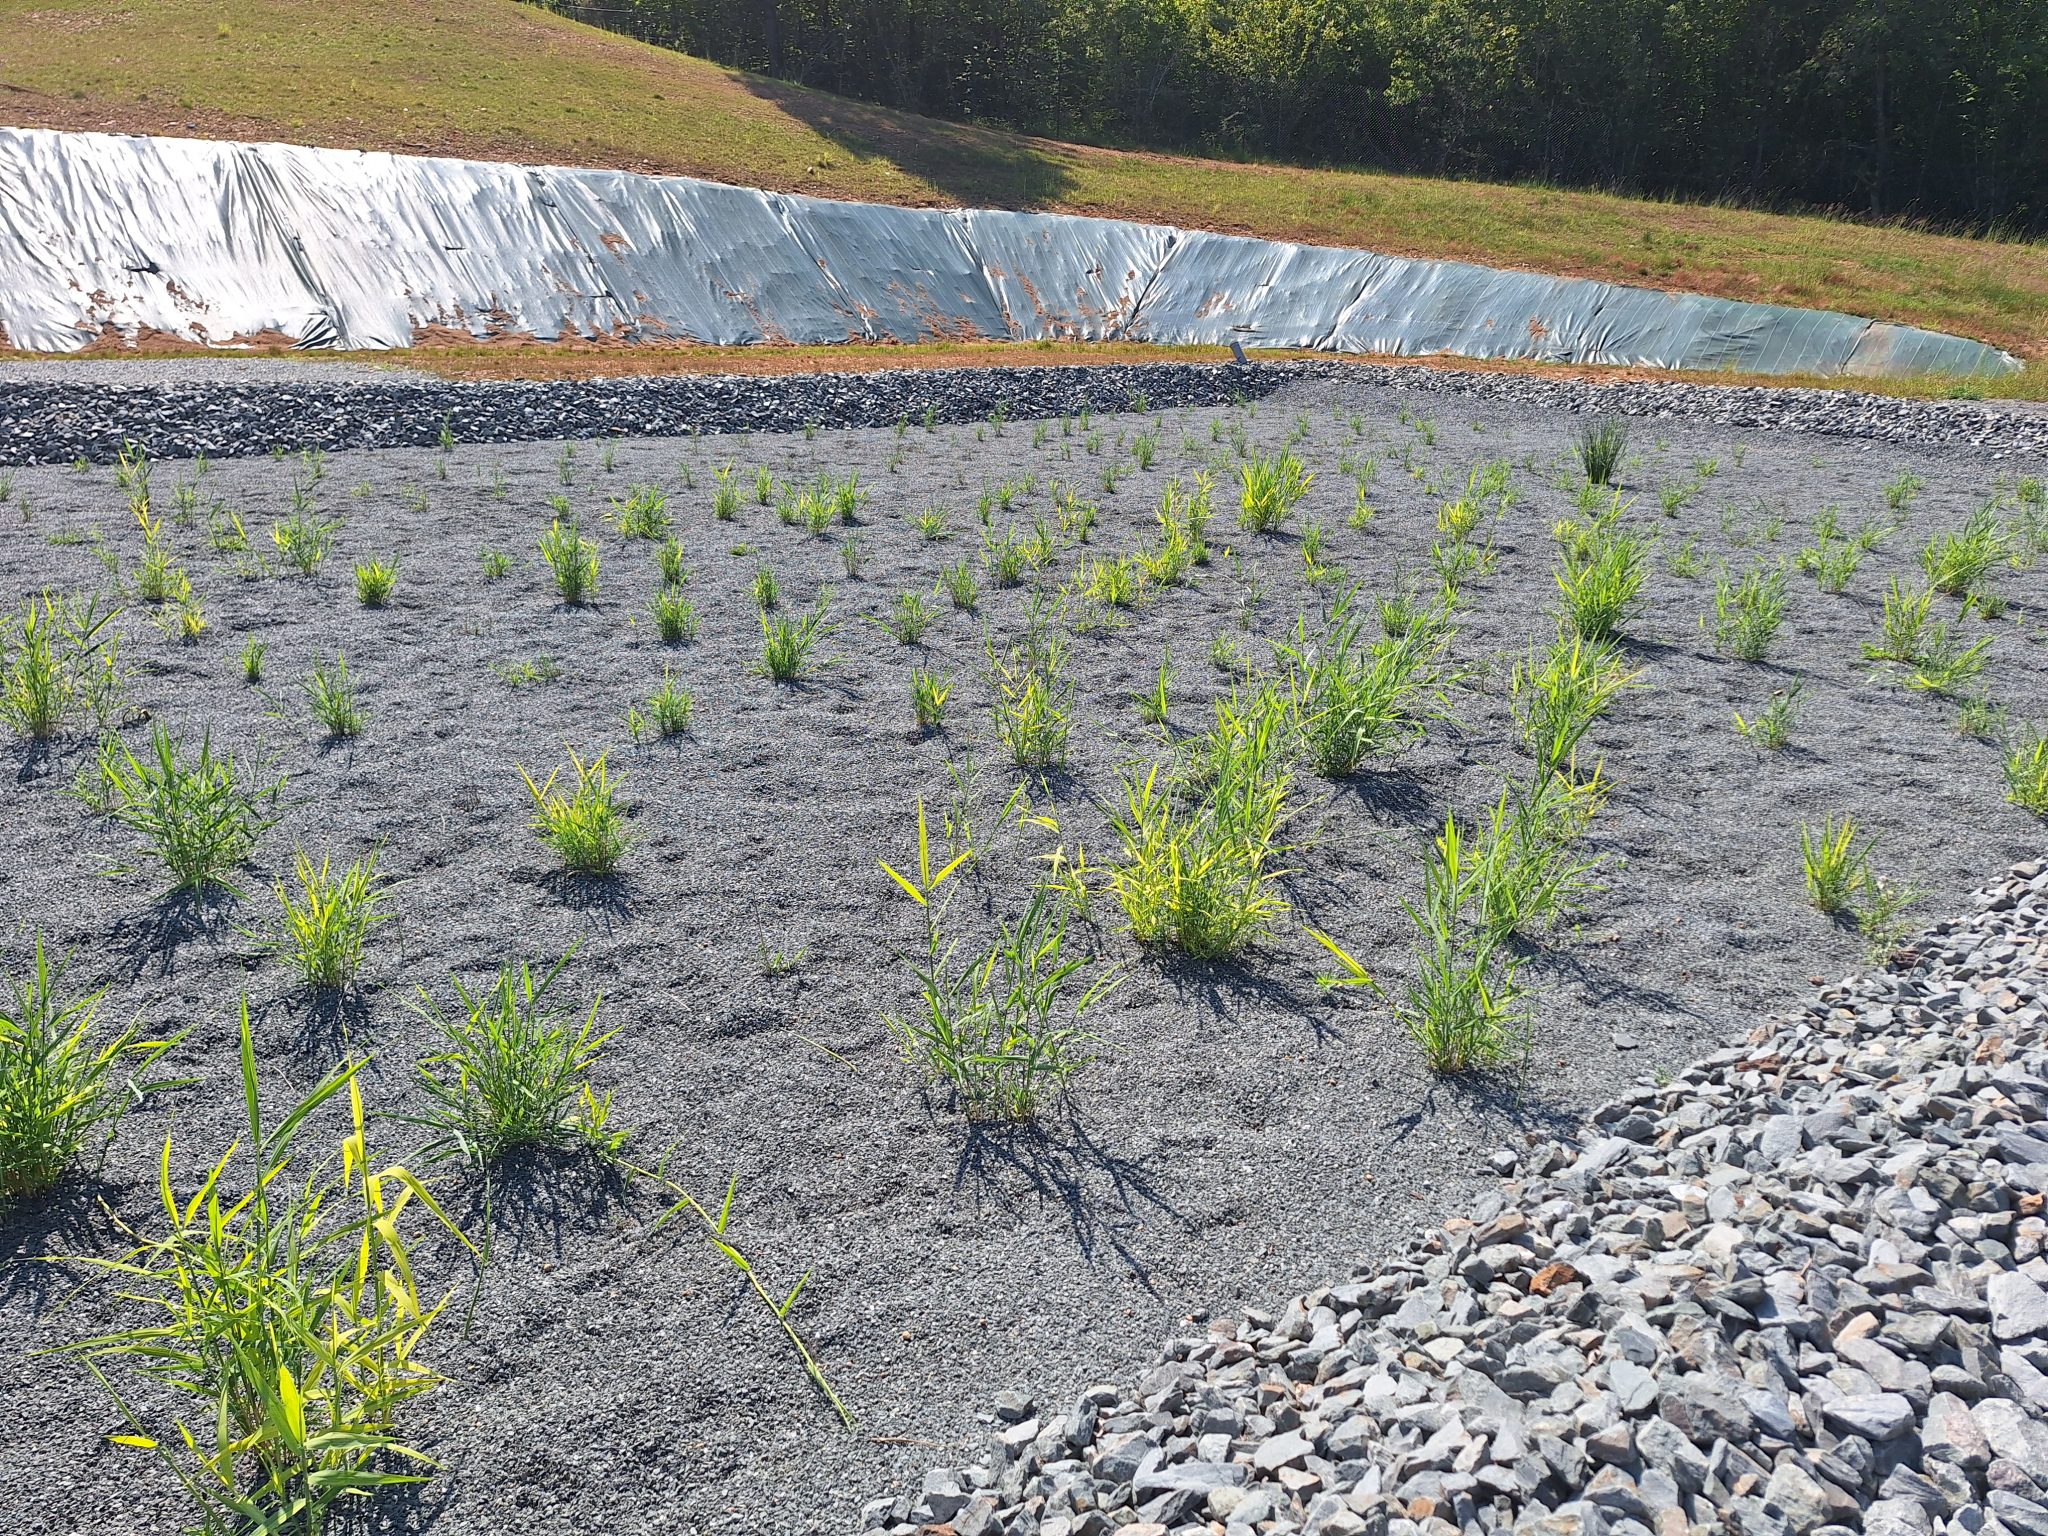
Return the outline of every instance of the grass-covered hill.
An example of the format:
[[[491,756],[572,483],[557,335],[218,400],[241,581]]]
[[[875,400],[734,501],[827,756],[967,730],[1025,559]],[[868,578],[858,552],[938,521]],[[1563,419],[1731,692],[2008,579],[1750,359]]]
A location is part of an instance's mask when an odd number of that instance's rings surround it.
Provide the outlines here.
[[[1831,308],[1976,336],[2033,358],[2048,358],[2048,247],[1830,220],[1536,188],[1239,163],[1093,148],[938,122],[795,87],[626,39],[507,0],[0,0],[0,121],[17,125],[249,138],[684,173],[777,189],[913,204],[977,204],[1077,211]]]

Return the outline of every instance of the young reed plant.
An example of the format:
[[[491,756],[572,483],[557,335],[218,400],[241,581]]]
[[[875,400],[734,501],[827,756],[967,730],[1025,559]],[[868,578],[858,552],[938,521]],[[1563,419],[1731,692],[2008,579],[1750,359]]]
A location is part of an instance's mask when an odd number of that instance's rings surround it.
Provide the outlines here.
[[[1917,592],[1908,592],[1895,575],[1891,580],[1883,601],[1879,640],[1864,644],[1863,651],[1866,659],[1895,662],[1910,665],[1918,662],[1926,651],[1930,631],[1937,623],[1932,619],[1933,587],[1924,588]]]
[[[356,564],[354,571],[355,588],[358,601],[363,607],[380,608],[387,605],[395,586],[397,570],[396,563],[380,560]]]
[[[413,1009],[438,1033],[442,1047],[420,1062],[421,1080],[433,1107],[418,1120],[434,1134],[423,1153],[427,1158],[456,1155],[474,1167],[486,1168],[510,1155],[545,1149],[590,1149],[607,1156],[621,1148],[627,1136],[610,1125],[611,1095],[597,1096],[587,1076],[616,1032],[598,1030],[601,995],[583,1013],[556,1005],[551,994],[574,953],[573,949],[539,976],[529,964],[502,967],[491,985],[473,990],[451,976],[456,1006],[445,1007],[422,987]]]
[[[665,645],[683,644],[694,640],[699,630],[699,616],[692,600],[673,588],[666,587],[657,593],[652,606],[652,618],[659,638]]]
[[[303,849],[295,852],[291,881],[279,880],[272,886],[280,909],[273,929],[258,936],[265,950],[289,963],[309,989],[337,990],[351,985],[364,960],[371,932],[390,919],[387,888],[377,877],[378,854],[373,852],[336,870],[326,855],[316,864]]]
[[[799,617],[759,615],[763,638],[763,657],[758,670],[776,683],[794,682],[822,663],[814,659],[814,653],[822,640],[836,630],[837,625],[828,621],[828,607],[822,599],[819,604]]]
[[[338,654],[332,664],[322,661],[315,665],[303,683],[311,715],[326,731],[330,740],[345,740],[359,735],[366,724],[366,716],[358,700],[355,683],[349,672],[344,654]]]
[[[679,587],[688,583],[690,575],[685,547],[679,539],[671,537],[666,539],[657,547],[656,556],[657,571],[663,587]]]
[[[902,645],[915,645],[921,643],[936,617],[933,607],[921,593],[907,592],[898,595],[884,614],[870,616],[871,620]]]
[[[1514,935],[1531,936],[1568,918],[1586,895],[1600,888],[1595,878],[1601,861],[1578,852],[1584,832],[1605,799],[1606,790],[1597,775],[1576,783],[1556,774],[1538,774],[1526,785],[1506,787],[1492,808],[1483,838],[1473,852],[1472,910],[1484,933],[1497,942]]]
[[[1427,860],[1422,901],[1402,904],[1419,933],[1415,947],[1416,977],[1393,1007],[1397,1019],[1420,1049],[1429,1069],[1445,1076],[1496,1068],[1528,1055],[1530,1039],[1517,963],[1505,952],[1495,923],[1467,924],[1460,915],[1478,898],[1487,878],[1486,862],[1468,853],[1463,832],[1449,814]]]
[[[0,618],[0,719],[25,739],[38,742],[58,736],[67,725],[93,723],[104,729],[118,706],[122,688],[119,656],[118,609],[102,609],[97,595],[79,600],[47,592],[25,600],[14,614]]]
[[[1563,598],[1563,616],[1574,632],[1585,640],[1597,642],[1618,639],[1640,612],[1640,594],[1646,578],[1649,540],[1617,529],[1600,532],[1580,559],[1568,559],[1555,576]]]
[[[664,667],[662,686],[641,704],[630,707],[627,716],[628,732],[636,743],[656,739],[665,740],[682,734],[687,730],[694,708],[694,696],[677,683],[670,668]]]
[[[575,523],[556,518],[539,540],[539,552],[550,570],[558,593],[565,604],[572,607],[581,606],[594,598],[598,589],[600,558],[597,543],[583,536]]]
[[[659,486],[651,484],[632,484],[624,497],[613,497],[607,518],[624,538],[658,540],[667,538],[674,520],[667,509],[668,496]]]
[[[1535,760],[1540,773],[1563,773],[1574,778],[1577,750],[1595,722],[1603,716],[1622,693],[1638,685],[1640,671],[1630,668],[1613,642],[1588,641],[1578,635],[1562,633],[1542,657],[1533,651],[1512,669],[1509,684],[1510,706],[1525,746]]]
[[[106,988],[83,992],[66,986],[66,963],[51,963],[39,935],[24,973],[9,973],[0,1006],[0,1212],[13,1202],[45,1193],[73,1168],[101,1156],[112,1141],[122,1116],[153,1085],[136,1079],[183,1037],[145,1038],[138,1024],[110,1034],[98,1022]]]
[[[583,875],[612,874],[631,842],[626,813],[617,800],[619,781],[610,774],[605,753],[586,763],[573,749],[567,749],[575,783],[560,789],[561,769],[552,770],[545,781],[537,783],[521,764],[518,770],[535,804],[535,819],[531,825],[543,843],[555,851],[567,872]]]
[[[194,1528],[207,1532],[319,1533],[337,1501],[423,1481],[432,1459],[402,1432],[408,1406],[443,1382],[426,1358],[445,1301],[422,1298],[403,1228],[415,1203],[465,1246],[469,1243],[417,1178],[401,1165],[378,1168],[370,1156],[356,1060],[332,1073],[275,1121],[265,1119],[246,1002],[241,1011],[241,1075],[248,1130],[189,1195],[173,1188],[167,1145],[159,1232],[126,1231],[133,1245],[121,1258],[75,1260],[110,1275],[139,1316],[135,1326],[64,1345],[97,1379],[128,1428],[114,1443],[153,1455],[193,1504]],[[349,1120],[334,1153],[317,1161],[300,1156],[297,1142],[331,1101],[344,1094]],[[121,1368],[162,1388],[143,1405],[114,1383]]]
[[[1739,712],[1734,715],[1734,724],[1739,733],[1762,751],[1773,752],[1782,750],[1789,744],[1796,721],[1796,709],[1804,685],[1796,683],[1785,689],[1777,690],[1753,718],[1746,718]]]
[[[1831,915],[1846,912],[1871,878],[1869,859],[1875,840],[1865,839],[1853,817],[1843,816],[1839,821],[1830,814],[1818,830],[1802,822],[1799,835],[1807,900],[1820,912]]]
[[[1271,532],[1281,527],[1308,490],[1315,477],[1293,454],[1284,452],[1273,455],[1253,455],[1239,465],[1241,487],[1239,525],[1252,532]]]
[[[1931,537],[1920,553],[1920,563],[1933,590],[1947,595],[1961,596],[1977,590],[1992,568],[2006,560],[2009,552],[1993,506],[1984,506],[1971,516],[1961,529],[1941,532]]]
[[[1218,702],[1216,727],[1193,743],[1179,767],[1162,777],[1160,765],[1125,779],[1125,805],[1112,819],[1124,860],[1109,872],[1110,884],[1139,943],[1173,949],[1198,959],[1221,959],[1238,953],[1269,931],[1289,910],[1279,888],[1279,833],[1290,811],[1291,770],[1288,759],[1288,702],[1279,690],[1268,686]]]
[[[1374,639],[1367,633],[1368,621],[1354,589],[1334,605],[1320,635],[1312,638],[1305,619],[1298,619],[1292,641],[1276,647],[1276,656],[1287,669],[1291,699],[1307,764],[1319,776],[1338,780],[1356,773],[1368,760],[1391,755],[1421,736],[1430,714],[1443,703],[1440,680],[1449,634],[1435,621],[1406,625],[1399,635]]]
[[[2012,740],[2006,746],[2003,767],[2008,801],[2037,816],[2048,817],[2048,732],[2036,725]]]
[[[913,716],[919,729],[924,732],[942,727],[946,706],[954,685],[951,677],[934,669],[919,666],[911,672],[909,687]]]
[[[987,660],[996,732],[1017,767],[1043,770],[1066,764],[1076,688],[1067,670],[1068,644],[1059,634],[1047,634],[999,655],[991,649]]]
[[[236,890],[227,876],[248,860],[260,835],[277,822],[276,803],[284,781],[259,788],[250,786],[234,758],[213,751],[209,734],[202,737],[197,753],[185,754],[165,726],[155,725],[145,752],[138,755],[117,734],[103,736],[95,766],[82,774],[77,794],[95,809],[144,838],[178,891]]]
[[[282,561],[303,576],[314,577],[332,551],[335,539],[342,525],[340,519],[324,519],[303,507],[294,510],[291,515],[274,523],[271,530],[272,541]]]
[[[1783,621],[1788,604],[1785,569],[1781,566],[1754,566],[1738,579],[1725,571],[1717,578],[1711,629],[1716,648],[1723,653],[1746,661],[1764,660]]]

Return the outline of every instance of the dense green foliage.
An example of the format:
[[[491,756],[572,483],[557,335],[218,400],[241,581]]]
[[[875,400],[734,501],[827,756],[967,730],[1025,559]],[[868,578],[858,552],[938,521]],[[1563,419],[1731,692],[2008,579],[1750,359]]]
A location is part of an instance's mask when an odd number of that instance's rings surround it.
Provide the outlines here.
[[[721,61],[892,106],[1067,136],[1170,147],[1203,147],[1421,171],[1832,206],[1868,213],[2048,229],[2048,35],[2036,0],[1322,0],[546,0],[542,0],[554,10]]]

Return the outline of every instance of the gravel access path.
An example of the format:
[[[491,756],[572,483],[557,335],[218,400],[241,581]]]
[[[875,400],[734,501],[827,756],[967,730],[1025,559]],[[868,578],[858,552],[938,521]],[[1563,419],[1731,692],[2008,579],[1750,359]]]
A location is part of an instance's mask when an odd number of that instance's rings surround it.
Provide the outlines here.
[[[1535,1141],[1499,1155],[1515,1176],[1394,1258],[1264,1311],[1222,1317],[1168,1344],[1157,1366],[1042,1408],[1021,1393],[992,1399],[998,1425],[988,1459],[868,1508],[866,1527],[904,1533],[942,1523],[958,1536],[1251,1536],[1426,1536],[1513,1531],[1519,1536],[1812,1536],[2045,1536],[2048,1523],[2048,865],[2030,860],[1978,894],[1971,916],[1935,926],[1886,970],[1849,979],[1694,1066],[1599,1109],[1583,1142]]]

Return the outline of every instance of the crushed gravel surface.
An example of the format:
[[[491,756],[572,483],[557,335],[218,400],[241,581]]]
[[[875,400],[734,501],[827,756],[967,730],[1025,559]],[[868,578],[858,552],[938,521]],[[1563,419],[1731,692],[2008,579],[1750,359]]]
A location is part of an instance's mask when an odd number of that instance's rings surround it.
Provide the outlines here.
[[[2048,410],[2035,402],[1903,399],[1845,391],[1642,382],[1598,383],[1459,369],[1314,361],[1242,366],[1209,364],[914,370],[751,377],[678,376],[549,383],[455,383],[379,366],[307,363],[286,359],[179,358],[0,363],[0,463],[110,462],[131,438],[163,457],[432,445],[445,425],[461,443],[886,426],[903,417],[975,422],[1000,409],[1018,420],[1126,408],[1138,396],[1154,408],[1219,405],[1318,379],[1350,397],[1451,396],[1461,404],[1650,418],[1739,431],[1788,430],[1914,446],[1969,446],[1992,462],[2048,452]]]
[[[869,1507],[866,1526],[906,1533],[941,1524],[961,1536],[1230,1535],[1425,1536],[1511,1531],[1528,1536],[1805,1536],[1816,1531],[1910,1536],[2035,1536],[2048,1526],[2048,866],[2030,860],[1978,894],[1971,916],[1938,924],[1882,972],[1853,977],[1675,1076],[1601,1107],[1582,1141],[1503,1149],[1496,1161],[1515,1176],[1393,1258],[1265,1310],[1218,1318],[1173,1340],[1144,1374],[1041,1407],[1022,1392],[994,1397],[990,1456]]]
[[[868,428],[707,436],[588,441],[335,451],[318,468],[298,458],[156,463],[154,496],[210,626],[181,644],[132,599],[124,623],[134,709],[288,780],[285,811],[226,910],[163,900],[133,841],[65,792],[93,751],[86,735],[9,753],[16,779],[0,829],[0,927],[11,967],[38,931],[106,993],[105,1016],[191,1030],[176,1067],[195,1081],[136,1110],[98,1175],[0,1216],[0,1258],[118,1251],[107,1209],[146,1227],[165,1133],[187,1187],[236,1135],[234,1012],[249,998],[267,1090],[281,1102],[345,1051],[368,1051],[371,1108],[414,1113],[429,1030],[408,1008],[415,991],[578,948],[563,985],[619,1032],[593,1075],[645,1148],[709,1198],[737,1177],[735,1233],[776,1284],[813,1274],[795,1315],[859,1425],[842,1431],[736,1276],[684,1230],[652,1230],[663,1203],[573,1163],[508,1174],[494,1204],[495,1257],[470,1314],[469,1269],[427,1242],[422,1274],[459,1297],[428,1349],[451,1379],[409,1421],[444,1470],[380,1521],[428,1532],[833,1532],[979,1451],[1000,1390],[1064,1409],[1094,1383],[1135,1379],[1166,1339],[1323,1284],[1498,1188],[1493,1153],[1565,1135],[1653,1068],[1679,1069],[1860,957],[1861,941],[1802,901],[1798,825],[1851,811],[1878,837],[1878,867],[1952,911],[1990,870],[2039,853],[2042,825],[2003,800],[1996,746],[1958,735],[1955,706],[1875,674],[1862,655],[1886,581],[2035,459],[1672,420],[1639,425],[1623,480],[1660,552],[1630,649],[1644,680],[1593,734],[1613,791],[1590,836],[1605,882],[1574,925],[1530,947],[1536,1048],[1525,1072],[1478,1085],[1433,1082],[1387,1013],[1358,993],[1322,993],[1307,923],[1333,932],[1397,990],[1411,974],[1403,912],[1447,808],[1476,815],[1523,771],[1503,692],[1509,665],[1553,630],[1553,523],[1569,514],[1574,411],[1376,386],[1352,369],[1282,376],[1263,402],[1057,421]],[[1195,966],[1140,954],[1105,897],[1071,939],[1126,978],[1089,1018],[1101,1057],[1037,1132],[972,1131],[898,1059],[879,1016],[909,1003],[914,914],[875,865],[908,859],[920,794],[938,823],[968,777],[979,857],[959,879],[950,919],[970,946],[1041,877],[1054,835],[1000,817],[1016,780],[994,743],[982,655],[1024,633],[1028,589],[993,590],[907,647],[868,621],[979,551],[978,499],[1010,484],[993,526],[1053,524],[1056,479],[1102,508],[1091,547],[1061,551],[1043,580],[1150,539],[1165,482],[1230,460],[1237,431],[1249,446],[1292,444],[1318,476],[1286,532],[1242,535],[1222,482],[1213,563],[1118,621],[1073,636],[1078,722],[1069,768],[1032,793],[1097,865],[1112,859],[1120,777],[1168,750],[1130,701],[1171,651],[1174,737],[1202,728],[1230,680],[1210,663],[1217,639],[1256,660],[1331,593],[1304,581],[1302,529],[1322,525],[1327,559],[1379,594],[1426,575],[1438,508],[1482,462],[1509,461],[1518,498],[1494,528],[1495,562],[1460,609],[1450,716],[1405,756],[1338,785],[1301,781],[1287,894],[1298,916],[1237,965]],[[32,1353],[111,1324],[119,1303],[51,1265],[0,1268],[0,1522],[10,1532],[158,1533],[180,1524],[176,1491],[149,1460],[105,1441],[120,1425],[87,1377]],[[399,913],[345,1007],[316,1006],[250,938],[296,845],[350,859],[381,846]],[[9,595],[133,583],[140,539],[112,471],[17,469],[0,512],[0,583]],[[1809,538],[1818,516],[1890,520],[1883,489],[1909,471],[1923,482],[1843,595],[1795,574],[1784,636],[1762,664],[1721,658],[1701,630],[1715,561],[1776,563]],[[637,837],[616,882],[565,882],[532,836],[519,763],[544,774],[567,747],[613,754]],[[2048,646],[2038,570],[2000,572],[2001,618],[1949,618],[1993,640],[1984,685],[2019,718],[2048,718]],[[664,648],[650,629],[653,553],[602,519],[632,483],[667,486],[703,628],[693,644]],[[863,525],[815,539],[747,497],[731,524],[712,519],[713,472],[727,463],[794,482],[858,472]],[[791,688],[762,679],[750,584],[767,565],[794,609],[831,589],[830,666]],[[564,608],[535,552],[561,495],[603,551],[597,603]],[[317,578],[257,570],[297,479],[340,532]],[[308,718],[302,679],[342,651],[369,720],[356,741],[329,745]],[[668,670],[697,700],[687,736],[636,749],[622,722]],[[958,678],[944,731],[910,730],[906,679],[922,663]],[[1794,745],[1760,755],[1731,725],[1798,684]],[[348,567],[395,557],[399,584],[389,608],[359,607]],[[1377,515],[1357,529],[1344,461],[1371,456]],[[448,1170],[446,1196],[473,1227],[484,1222],[481,1190]],[[251,636],[269,643],[265,681],[248,686],[236,657]],[[951,537],[927,542],[910,519],[942,509]],[[385,1151],[406,1153],[416,1134],[385,1121]],[[239,515],[250,550],[211,547]],[[513,557],[505,579],[483,576],[484,548]],[[1157,434],[1154,468],[1132,464],[1138,436]],[[1690,486],[1665,518],[1657,490]]]

